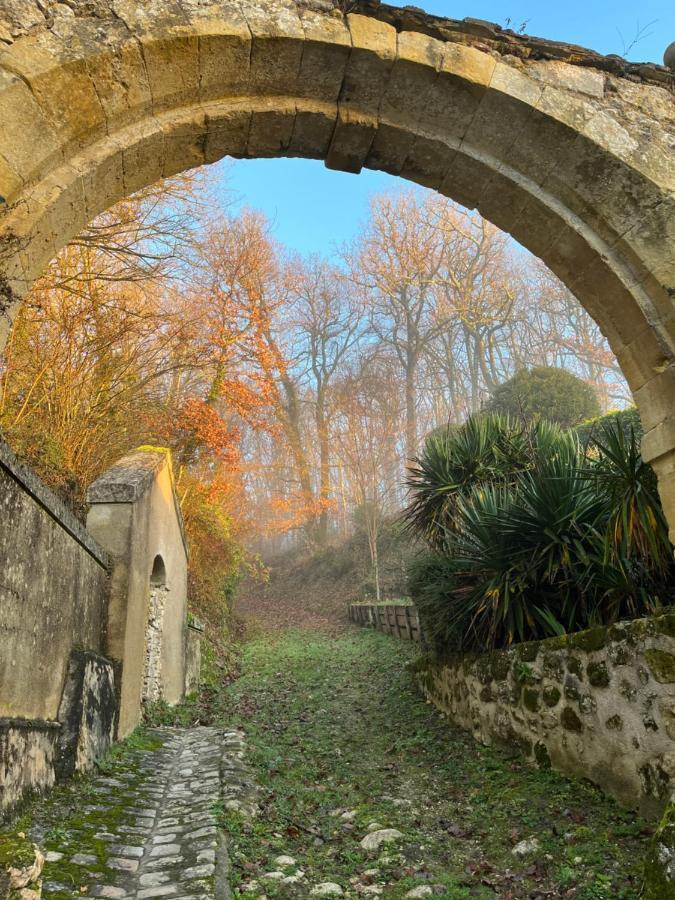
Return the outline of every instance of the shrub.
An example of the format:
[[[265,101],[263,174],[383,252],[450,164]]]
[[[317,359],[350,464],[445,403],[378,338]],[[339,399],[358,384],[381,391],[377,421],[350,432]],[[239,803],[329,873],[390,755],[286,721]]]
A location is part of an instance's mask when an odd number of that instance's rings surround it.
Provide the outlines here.
[[[595,439],[602,440],[603,436],[608,430],[612,431],[616,426],[622,430],[627,439],[632,431],[639,441],[642,437],[643,431],[639,413],[636,407],[632,406],[625,409],[613,411],[605,415],[588,419],[576,426],[574,430],[582,445],[587,445]]]
[[[518,371],[512,378],[495,388],[487,410],[530,422],[545,418],[567,429],[587,419],[599,416],[601,410],[597,396],[592,386],[565,369],[543,366]]]
[[[422,536],[433,546],[441,549],[456,526],[456,510],[458,499],[478,487],[514,484],[522,474],[536,466],[539,458],[550,458],[561,452],[569,442],[557,426],[543,420],[527,427],[508,416],[496,414],[485,414],[470,418],[460,430],[434,431],[428,436],[421,455],[410,466],[407,483],[411,501],[403,517],[410,530]]]
[[[586,449],[575,435],[543,422],[516,429],[511,419],[494,417],[486,424],[467,422],[466,433],[428,442],[408,481],[412,494],[407,526],[425,535],[435,552],[420,558],[410,572],[410,592],[419,609],[425,631],[437,649],[483,649],[555,635],[650,612],[672,601],[673,560],[666,521],[656,492],[655,475],[640,457],[638,441],[632,430],[626,435],[618,422],[609,423]],[[479,448],[482,462],[459,466],[470,443]],[[494,451],[486,449],[476,435],[495,437]]]

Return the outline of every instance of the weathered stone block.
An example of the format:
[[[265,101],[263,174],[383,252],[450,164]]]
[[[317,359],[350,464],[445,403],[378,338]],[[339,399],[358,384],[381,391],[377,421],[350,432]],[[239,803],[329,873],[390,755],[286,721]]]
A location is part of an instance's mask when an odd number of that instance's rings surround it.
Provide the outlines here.
[[[58,717],[61,725],[55,769],[57,778],[67,778],[77,771],[85,771],[91,767],[96,759],[104,755],[112,745],[115,736],[118,711],[113,667],[110,661],[93,653],[75,650],[71,655]]]
[[[25,719],[0,718],[0,818],[10,811],[24,798],[34,792],[40,792],[53,786],[55,779],[55,762],[60,725],[56,722]]]

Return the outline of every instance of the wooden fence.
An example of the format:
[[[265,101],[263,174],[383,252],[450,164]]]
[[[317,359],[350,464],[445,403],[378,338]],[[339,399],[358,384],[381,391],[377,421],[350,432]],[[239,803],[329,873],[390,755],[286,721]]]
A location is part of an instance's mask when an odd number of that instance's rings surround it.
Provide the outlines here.
[[[423,636],[417,608],[411,605],[381,604],[350,604],[349,620],[361,626],[374,628],[382,632],[403,639],[423,644]]]

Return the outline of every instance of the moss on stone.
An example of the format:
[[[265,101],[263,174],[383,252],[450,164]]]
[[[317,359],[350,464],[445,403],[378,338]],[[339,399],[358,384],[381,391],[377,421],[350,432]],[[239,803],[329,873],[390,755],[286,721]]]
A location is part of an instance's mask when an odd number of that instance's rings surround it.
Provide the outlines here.
[[[566,730],[578,733],[583,732],[583,724],[575,712],[571,707],[565,707],[561,714],[561,723]]]
[[[623,642],[609,646],[608,651],[609,656],[613,664],[617,666],[628,665],[634,660],[634,651],[630,645],[624,641]]]
[[[643,896],[644,900],[671,900],[675,893],[675,884],[670,873],[675,862],[675,805],[671,802],[667,807],[647,851],[644,867],[644,885]]]
[[[562,696],[560,689],[556,686],[548,686],[543,689],[542,695],[544,702],[549,708],[555,707],[559,702]]]
[[[0,868],[5,869],[12,867],[21,868],[32,865],[35,860],[35,852],[32,843],[23,832],[0,833]]]
[[[670,612],[655,619],[655,627],[658,633],[666,635],[670,637],[675,637],[675,612]]]
[[[510,655],[506,652],[498,652],[492,654],[490,662],[491,664],[491,671],[493,679],[499,681],[505,680],[509,673],[511,666],[511,662]]]
[[[475,675],[482,684],[489,684],[492,680],[492,675],[490,661],[488,657],[483,657],[476,660],[473,669]]]
[[[462,660],[461,665],[462,671],[465,676],[470,675],[472,671],[473,665],[477,658],[475,654],[467,654]]]
[[[607,627],[603,626],[599,626],[570,636],[570,643],[574,648],[582,650],[586,652],[593,652],[603,649],[606,645],[609,637]]]
[[[637,687],[626,679],[623,678],[619,686],[619,693],[630,702],[634,701],[638,692]]]
[[[408,662],[406,665],[407,670],[413,674],[420,673],[426,673],[433,667],[434,663],[429,654],[423,654]]]
[[[616,714],[606,720],[605,726],[608,730],[617,731],[622,731],[624,725],[623,720],[621,716]]]
[[[594,661],[589,663],[586,670],[589,682],[593,687],[605,687],[609,686],[611,678],[607,665],[604,661]]]
[[[534,745],[534,755],[537,763],[540,768],[547,769],[551,769],[551,759],[546,745],[543,742],[539,741]]]
[[[521,755],[528,757],[532,757],[532,742],[528,739],[519,733],[510,725],[502,727],[496,736],[498,743],[502,745],[504,749],[516,755]]]
[[[535,641],[520,643],[515,649],[516,653],[519,659],[524,662],[531,662],[535,661],[538,655],[541,642]]]
[[[577,680],[572,676],[566,676],[564,683],[564,694],[567,699],[575,701],[580,701],[581,694]]]
[[[654,678],[660,683],[671,683],[675,682],[675,656],[665,651],[657,649],[645,650],[645,659]]]
[[[542,647],[550,651],[563,650],[567,649],[570,644],[570,635],[566,634],[547,639],[542,643]]]
[[[583,679],[583,667],[581,661],[578,657],[572,656],[568,656],[566,662],[567,670],[581,680]]]
[[[523,691],[523,704],[530,712],[536,712],[539,708],[539,691],[533,688],[527,687]]]
[[[561,682],[565,673],[565,669],[564,662],[559,653],[548,651],[544,653],[543,662],[543,668],[544,674],[553,679]]]

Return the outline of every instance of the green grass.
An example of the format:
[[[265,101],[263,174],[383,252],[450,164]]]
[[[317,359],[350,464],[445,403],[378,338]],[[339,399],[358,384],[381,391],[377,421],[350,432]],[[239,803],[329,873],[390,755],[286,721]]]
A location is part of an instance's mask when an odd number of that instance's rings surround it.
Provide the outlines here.
[[[583,900],[638,898],[646,827],[590,786],[571,782],[550,771],[537,770],[502,752],[478,745],[466,734],[448,724],[418,695],[404,666],[416,653],[412,646],[366,630],[353,631],[335,640],[299,631],[254,641],[244,648],[241,678],[212,698],[214,718],[224,724],[240,726],[247,732],[250,760],[260,787],[261,815],[251,823],[221,811],[222,822],[229,833],[234,896],[258,896],[243,890],[254,879],[269,898],[306,896],[309,885],[331,880],[340,884],[349,896],[357,897],[355,883],[383,885],[383,898],[402,898],[411,887],[424,883],[446,886],[441,898],[571,896]],[[368,855],[358,844],[373,821],[403,831],[404,840],[380,854]],[[283,886],[261,879],[279,854],[292,855],[306,874],[304,886]],[[521,862],[510,853],[517,841],[536,835],[542,847],[534,857]],[[347,827],[335,812],[356,810],[353,828]]]
[[[445,887],[440,899],[573,897],[577,900],[627,900],[638,897],[648,827],[587,784],[574,783],[550,771],[537,770],[500,751],[478,745],[465,733],[451,726],[420,698],[405,667],[417,652],[412,645],[362,628],[333,639],[307,631],[279,633],[275,638],[258,636],[243,647],[239,680],[209,688],[174,711],[160,704],[154,711],[155,721],[192,726],[196,720],[241,727],[247,732],[248,760],[259,786],[260,815],[250,822],[218,805],[215,810],[229,837],[234,897],[302,899],[317,882],[336,881],[348,897],[361,898],[356,886],[381,886],[384,900],[400,900],[411,887],[426,883]],[[45,799],[36,798],[0,835],[0,846],[19,854],[18,835],[25,832],[45,849],[65,852],[65,861],[47,864],[44,875],[72,885],[61,897],[72,897],[91,887],[78,882],[79,869],[65,862],[78,850],[103,856],[105,847],[94,835],[124,818],[129,801],[85,775],[57,788]],[[141,786],[140,759],[159,745],[157,736],[141,728],[98,764],[106,775],[132,774],[131,784]],[[400,830],[405,839],[379,853],[368,855],[358,844],[372,822]],[[260,877],[274,869],[273,859],[280,854],[293,856],[306,876],[298,885],[283,886]],[[540,840],[540,852],[523,862],[513,857],[510,850],[519,841],[534,835]],[[246,894],[244,886],[258,880],[259,891]],[[352,823],[341,820],[342,811],[355,811]]]

